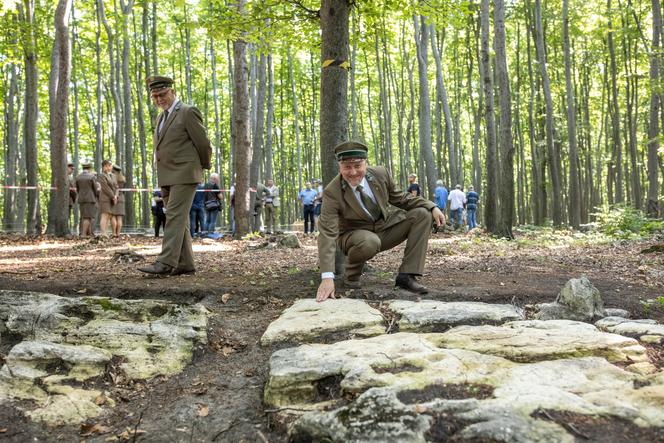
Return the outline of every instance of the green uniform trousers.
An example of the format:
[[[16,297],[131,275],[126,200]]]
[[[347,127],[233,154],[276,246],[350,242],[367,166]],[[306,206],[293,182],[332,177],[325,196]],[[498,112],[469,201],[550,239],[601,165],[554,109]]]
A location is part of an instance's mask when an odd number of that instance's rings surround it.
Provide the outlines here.
[[[166,210],[166,222],[161,252],[157,259],[161,263],[166,264],[178,269],[195,270],[190,229],[189,215],[195,194],[197,184],[181,184],[166,186],[162,186],[161,190]]]
[[[432,220],[431,211],[425,208],[415,208],[407,212],[405,219],[379,232],[374,232],[362,229],[349,231],[339,236],[338,245],[347,257],[347,261],[345,273],[346,278],[350,280],[359,280],[364,263],[379,253],[394,248],[406,239],[406,246],[399,272],[417,275],[423,275],[428,242],[431,232],[431,226]]]
[[[271,203],[266,203],[264,207],[265,213],[265,223],[267,232],[275,232],[276,228],[276,214],[277,208]]]

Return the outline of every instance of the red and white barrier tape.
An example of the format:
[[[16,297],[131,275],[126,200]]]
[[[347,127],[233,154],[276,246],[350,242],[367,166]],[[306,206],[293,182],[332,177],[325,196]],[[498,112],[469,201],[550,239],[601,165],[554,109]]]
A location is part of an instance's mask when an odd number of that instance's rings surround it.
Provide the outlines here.
[[[9,189],[32,190],[57,190],[57,187],[43,186],[27,186],[5,185],[1,185],[0,189]],[[152,192],[156,190],[160,190],[160,188],[151,189],[147,188],[120,188],[119,191],[128,192]],[[197,189],[196,192],[230,192],[230,189]],[[250,188],[250,192],[256,192],[256,188]]]

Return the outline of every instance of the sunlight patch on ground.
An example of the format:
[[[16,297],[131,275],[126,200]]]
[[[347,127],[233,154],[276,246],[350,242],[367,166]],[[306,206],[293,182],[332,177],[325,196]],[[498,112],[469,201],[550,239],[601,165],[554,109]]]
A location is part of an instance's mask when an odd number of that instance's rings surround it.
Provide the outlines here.
[[[7,253],[27,251],[32,251],[36,249],[40,250],[53,249],[71,249],[72,245],[69,243],[62,243],[56,242],[54,243],[45,243],[22,245],[12,245],[4,246],[0,247],[0,253]]]

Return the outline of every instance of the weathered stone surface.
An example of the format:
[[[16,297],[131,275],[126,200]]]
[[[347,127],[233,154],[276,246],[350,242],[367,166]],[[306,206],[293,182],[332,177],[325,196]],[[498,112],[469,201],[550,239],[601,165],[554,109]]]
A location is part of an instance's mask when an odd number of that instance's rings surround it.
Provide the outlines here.
[[[510,321],[523,319],[523,314],[520,309],[512,305],[502,304],[491,304],[476,302],[442,302],[430,300],[423,300],[419,302],[396,300],[386,303],[390,309],[401,315],[399,322],[400,331],[437,332],[447,330],[450,326],[465,325],[492,324],[500,324]]]
[[[362,395],[350,405],[327,413],[314,412],[306,414],[295,423],[291,435],[292,441],[367,442],[389,442],[422,443],[426,441],[424,434],[429,429],[432,420],[430,416],[417,413],[413,407],[406,406],[397,399],[394,391],[387,389],[372,389]]]
[[[631,320],[618,317],[607,317],[596,322],[595,324],[599,329],[613,333],[641,339],[643,336],[647,336],[646,341],[650,343],[660,343],[664,341],[664,325],[658,324],[655,320],[647,319]],[[654,337],[660,338],[656,341]]]
[[[636,340],[618,335],[601,332],[593,325],[567,320],[554,320],[548,321],[534,320],[510,322],[502,326],[460,326],[438,336],[438,344],[445,347],[471,350],[503,357],[520,362],[529,362],[550,359],[572,357],[597,356],[604,357],[613,362],[622,361],[647,361],[646,351]]]
[[[103,374],[111,358],[125,381],[150,378],[156,375],[172,375],[181,371],[191,359],[195,344],[207,342],[207,310],[201,305],[187,306],[156,300],[120,300],[102,297],[63,298],[55,295],[15,291],[0,291],[0,333],[12,339],[11,344],[16,343],[8,354],[5,364],[0,370],[0,402],[17,398],[34,400],[40,408],[29,413],[36,419],[44,420],[54,424],[75,422],[97,414],[101,410],[90,398],[96,398],[100,393],[68,386],[73,382],[80,382]]]
[[[265,401],[268,405],[304,409],[326,407],[327,412],[313,411],[302,416],[295,424],[292,436],[294,441],[443,441],[450,437],[438,433],[455,429],[455,438],[461,441],[480,439],[511,442],[571,442],[575,439],[557,424],[535,418],[532,414],[539,409],[567,411],[579,414],[621,417],[643,426],[664,426],[664,373],[645,375],[624,370],[608,361],[636,361],[631,367],[649,365],[643,348],[633,339],[598,331],[593,325],[561,320],[556,321],[519,321],[500,326],[461,326],[444,333],[414,334],[405,332],[331,344],[305,345],[275,352],[270,361],[270,374],[265,390]],[[419,403],[406,405],[399,395],[406,390],[421,390],[431,396],[430,386],[447,385],[493,386],[490,396],[456,400],[444,397],[454,391],[438,390],[435,398]],[[348,406],[336,407],[340,397],[360,395]],[[455,425],[447,428],[440,419],[451,420]]]
[[[581,278],[569,280],[560,291],[554,303],[543,304],[537,305],[539,311],[536,315],[537,319],[543,320],[564,319],[584,321],[589,321],[595,318],[604,317],[604,311],[603,302],[599,292],[585,276]]]
[[[289,248],[300,248],[302,247],[301,243],[298,238],[295,234],[286,234],[285,236],[280,239],[279,244],[284,247]]]
[[[615,308],[605,308],[604,311],[603,316],[606,317],[615,317],[628,318],[631,316],[630,315],[629,311],[623,309]]]
[[[361,300],[349,299],[334,300],[318,303],[314,298],[298,300],[276,320],[270,324],[261,339],[261,344],[265,346],[280,342],[304,343],[321,341],[327,336],[338,335],[365,337],[378,335],[384,333],[383,318],[380,312]]]
[[[475,383],[481,381],[487,383],[487,374],[497,373],[499,368],[511,367],[515,364],[502,358],[461,349],[444,349],[436,346],[433,339],[441,334],[396,333],[359,340],[349,340],[328,345],[316,344],[280,350],[274,353],[270,360],[270,375],[266,385],[264,401],[270,405],[279,406],[292,404],[315,403],[320,397],[318,388],[320,380],[337,378],[340,392],[357,393],[376,386],[392,386],[401,389],[417,389],[439,381],[447,383]]]

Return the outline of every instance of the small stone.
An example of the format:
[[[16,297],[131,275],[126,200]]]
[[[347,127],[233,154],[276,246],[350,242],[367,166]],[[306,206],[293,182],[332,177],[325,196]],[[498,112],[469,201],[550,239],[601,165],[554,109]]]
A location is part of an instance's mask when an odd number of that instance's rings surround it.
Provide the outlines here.
[[[568,281],[560,291],[554,303],[537,305],[541,310],[536,316],[537,319],[542,320],[565,319],[583,321],[589,321],[597,317],[604,317],[604,312],[603,301],[599,292],[585,276],[579,279],[572,279]]]
[[[302,248],[302,244],[298,238],[295,234],[287,234],[282,238],[280,239],[279,244],[284,247],[289,248]]]

